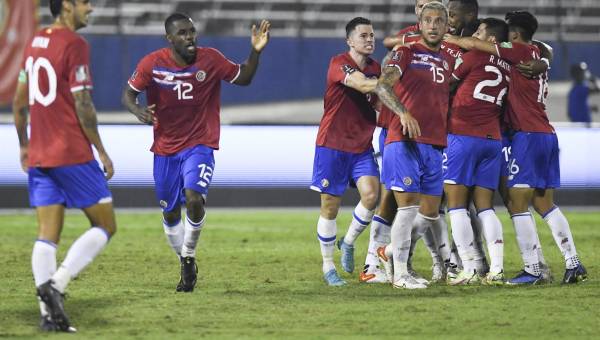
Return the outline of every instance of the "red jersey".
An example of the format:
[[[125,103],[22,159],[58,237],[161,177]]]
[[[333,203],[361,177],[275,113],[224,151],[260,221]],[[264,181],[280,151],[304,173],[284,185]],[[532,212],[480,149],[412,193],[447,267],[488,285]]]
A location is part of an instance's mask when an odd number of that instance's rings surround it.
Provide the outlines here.
[[[457,59],[455,69],[452,76],[461,82],[454,96],[448,128],[449,133],[486,138],[501,139],[500,118],[502,114],[503,101],[508,90],[510,69],[508,62],[496,56],[474,50],[464,54],[461,58]]]
[[[512,128],[517,131],[531,132],[554,133],[554,129],[550,123],[545,110],[545,105],[548,93],[547,72],[533,79],[529,79],[522,75],[513,67],[510,76],[510,84],[508,98],[508,104],[506,112],[508,121]],[[537,46],[519,43],[503,43],[495,45],[499,56],[513,64],[529,61],[533,59],[540,59],[540,53]]]
[[[395,36],[407,35],[404,39],[404,43],[411,42],[417,42],[420,38],[420,27],[418,23],[414,25],[408,26],[400,30]],[[390,110],[384,105],[383,105],[377,121],[377,126],[388,129],[389,123],[394,113]]]
[[[24,52],[22,67],[27,73],[30,112],[31,116],[31,134],[28,155],[29,167],[54,167],[84,163],[94,159],[90,144],[81,127],[75,109],[73,93],[79,91],[92,88],[92,81],[89,70],[89,47],[86,41],[78,34],[66,28],[45,28],[38,32],[27,46]]]
[[[367,151],[371,146],[376,120],[376,114],[373,106],[375,99],[375,94],[365,94],[344,85],[346,77],[357,70],[361,72],[367,77],[379,77],[381,69],[380,64],[368,57],[366,68],[361,70],[348,53],[344,53],[336,56],[331,59],[328,71],[326,89],[324,97],[324,114],[321,120],[316,142],[317,145],[352,153],[361,153]]]
[[[138,92],[146,91],[148,104],[156,104],[155,113],[157,121],[154,125],[154,142],[150,151],[160,155],[171,155],[189,147],[202,144],[215,149],[219,148],[220,124],[220,97],[221,79],[233,83],[240,73],[240,65],[229,60],[216,49],[198,47],[195,61],[192,65],[180,66],[173,60],[172,53],[168,47],[153,52],[143,58],[130,78],[128,83],[131,88]]]
[[[447,133],[446,125],[449,97],[449,81],[454,64],[453,60],[443,53],[431,51],[423,45],[417,43],[407,47],[402,47],[395,52],[386,67],[396,67],[400,70],[401,78],[394,86],[394,92],[406,109],[419,123],[422,136],[413,139],[420,143],[442,146],[446,146]],[[386,144],[398,141],[406,141],[409,137],[402,135],[402,126],[398,115],[393,115],[390,124]]]

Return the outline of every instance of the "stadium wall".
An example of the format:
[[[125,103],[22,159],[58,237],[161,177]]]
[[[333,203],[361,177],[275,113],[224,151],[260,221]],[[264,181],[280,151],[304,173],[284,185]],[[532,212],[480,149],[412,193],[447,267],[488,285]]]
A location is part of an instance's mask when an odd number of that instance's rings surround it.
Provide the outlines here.
[[[309,190],[317,126],[223,126],[221,133],[221,149],[215,153],[216,167],[209,196],[209,205],[214,206],[319,206],[319,195]],[[113,161],[116,173],[109,183],[115,196],[116,205],[122,207],[155,207],[152,171],[153,154],[148,150],[152,142],[152,127],[140,125],[101,125],[99,129],[105,146]],[[557,128],[560,146],[561,182],[563,188],[557,194],[559,205],[587,205],[600,206],[600,161],[596,156],[596,148],[600,143],[600,128],[570,128]],[[0,208],[21,208],[28,207],[27,178],[20,168],[18,141],[13,125],[0,125],[0,144],[2,148],[0,160]],[[348,190],[344,204],[355,205],[358,198],[355,190]]]
[[[331,57],[347,49],[345,40],[337,38],[273,38],[261,57],[261,64],[251,87],[261,91],[249,91],[239,87],[224,84],[222,91],[222,100],[224,105],[297,100],[321,97],[324,91],[326,72]],[[91,47],[91,65],[95,88],[93,94],[96,107],[101,111],[122,111],[120,100],[122,88],[139,60],[148,53],[166,46],[166,39],[161,36],[91,35],[86,35]],[[568,67],[572,62],[586,61],[590,66],[593,74],[600,74],[600,63],[595,63],[600,47],[600,43],[581,43],[570,42],[561,44],[553,43],[555,56],[550,73],[550,80],[564,80],[569,78]],[[247,58],[250,48],[250,37],[200,37],[198,41],[199,45],[217,48],[233,61],[242,62]],[[379,43],[375,57],[379,60],[383,57],[384,47]]]

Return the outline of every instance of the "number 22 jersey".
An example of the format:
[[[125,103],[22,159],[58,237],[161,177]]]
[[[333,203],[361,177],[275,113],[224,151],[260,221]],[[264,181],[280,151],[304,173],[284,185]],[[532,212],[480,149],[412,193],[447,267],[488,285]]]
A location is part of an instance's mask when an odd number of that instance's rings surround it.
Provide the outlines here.
[[[195,61],[192,65],[180,66],[173,60],[171,48],[164,48],[151,53],[141,60],[128,82],[129,86],[135,91],[140,92],[146,91],[148,105],[155,104],[155,116],[157,121],[154,125],[154,142],[150,151],[160,155],[171,155],[189,147],[202,144],[214,149],[218,149],[220,132],[220,97],[221,79],[233,83],[240,74],[240,65],[229,60],[216,49],[210,48],[198,47]]]

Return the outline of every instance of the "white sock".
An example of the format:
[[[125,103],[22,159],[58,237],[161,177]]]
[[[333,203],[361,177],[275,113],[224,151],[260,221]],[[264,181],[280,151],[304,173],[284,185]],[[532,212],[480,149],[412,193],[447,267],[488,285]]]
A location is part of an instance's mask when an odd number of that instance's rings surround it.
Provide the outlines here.
[[[170,226],[163,218],[163,227],[168,243],[178,256],[180,256],[184,238],[184,228],[181,219],[174,224]]]
[[[187,216],[185,221],[183,243],[181,249],[181,257],[196,257],[196,248],[198,240],[200,236],[201,231],[205,221],[206,213],[199,222],[194,222],[190,220]]]
[[[537,244],[536,231],[532,221],[530,212],[526,212],[524,213],[516,214],[511,217],[514,225],[517,240],[525,267],[524,270],[531,274],[539,276],[540,275],[539,264],[539,259],[537,253]]]
[[[462,261],[464,271],[471,272],[476,270],[476,251],[474,247],[473,234],[473,230],[471,226],[471,220],[468,215],[467,210],[463,208],[453,209],[449,211],[453,239],[457,247],[458,253]]]
[[[377,254],[377,249],[390,243],[390,238],[391,226],[388,221],[377,215],[375,215],[372,220],[371,225],[368,252],[366,257],[365,264],[371,266],[378,266],[379,262]]]
[[[417,214],[419,207],[417,206],[408,206],[408,207],[397,208],[397,213],[391,229],[391,243],[393,256],[394,272],[394,282],[398,279],[400,275],[407,274],[408,272],[407,265],[409,256],[411,241],[411,232],[413,228],[413,222]]]
[[[35,286],[38,287],[48,281],[56,271],[57,264],[56,263],[56,251],[57,245],[50,241],[37,239],[34,244],[32,254],[32,270],[34,278]]]
[[[490,267],[490,273],[496,274],[503,271],[503,259],[504,249],[502,225],[495,212],[492,208],[479,212],[478,216],[482,223],[483,227],[483,233],[487,244],[491,262]]]
[[[106,231],[100,227],[91,227],[75,241],[69,249],[65,258],[61,265],[52,277],[53,285],[59,292],[64,293],[70,280],[75,277],[96,257],[109,241],[109,237]]]
[[[543,254],[541,243],[539,238],[539,234],[537,230],[536,220],[534,216],[534,212],[530,209],[530,211],[532,218],[532,222],[536,231],[536,241],[538,256],[540,263],[546,265],[546,262],[544,257]]]
[[[577,254],[575,246],[569,224],[566,218],[557,206],[553,208],[543,217],[549,226],[552,232],[552,234],[557,245],[561,251],[567,264],[567,269],[573,269],[579,264],[579,260],[576,258]]]
[[[446,221],[444,212],[440,212],[439,218],[435,220],[430,229],[433,235],[435,243],[438,247],[438,253],[441,258],[444,262],[450,261],[450,255],[451,257],[450,249],[450,245],[448,235],[448,229]]]
[[[425,244],[428,249],[431,256],[434,262],[439,261],[438,249],[431,229],[436,220],[440,217],[434,218],[428,217],[418,212],[413,223],[416,229],[418,234],[422,237]]]
[[[335,268],[333,260],[337,230],[336,219],[330,220],[326,219],[320,215],[317,225],[317,234],[320,245],[321,252],[323,260],[323,264],[322,268],[324,274]]]
[[[485,252],[483,244],[483,233],[482,229],[483,229],[482,221],[478,218],[475,206],[472,201],[469,205],[468,215],[469,215],[471,222],[471,226],[473,230],[473,244],[475,252],[474,255],[475,262],[478,272],[483,272],[483,262],[485,259]]]
[[[344,243],[351,245],[353,245],[356,239],[365,229],[371,221],[374,214],[374,210],[369,210],[363,206],[362,202],[359,202],[355,208],[353,213],[353,217],[350,225],[348,231],[344,237]]]

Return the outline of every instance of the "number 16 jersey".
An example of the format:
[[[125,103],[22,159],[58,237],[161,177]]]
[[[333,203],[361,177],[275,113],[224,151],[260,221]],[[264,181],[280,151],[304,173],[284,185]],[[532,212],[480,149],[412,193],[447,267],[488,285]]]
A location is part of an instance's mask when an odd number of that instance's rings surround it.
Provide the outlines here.
[[[146,91],[148,105],[155,104],[155,116],[157,121],[154,125],[154,142],[150,151],[160,155],[171,155],[189,147],[202,144],[217,150],[219,146],[220,124],[220,95],[221,79],[233,83],[240,74],[240,65],[229,60],[216,49],[198,47],[195,61],[192,65],[178,66],[172,56],[172,51],[168,48],[164,48],[151,53],[143,58],[130,78],[128,84],[134,91],[141,92]]]

